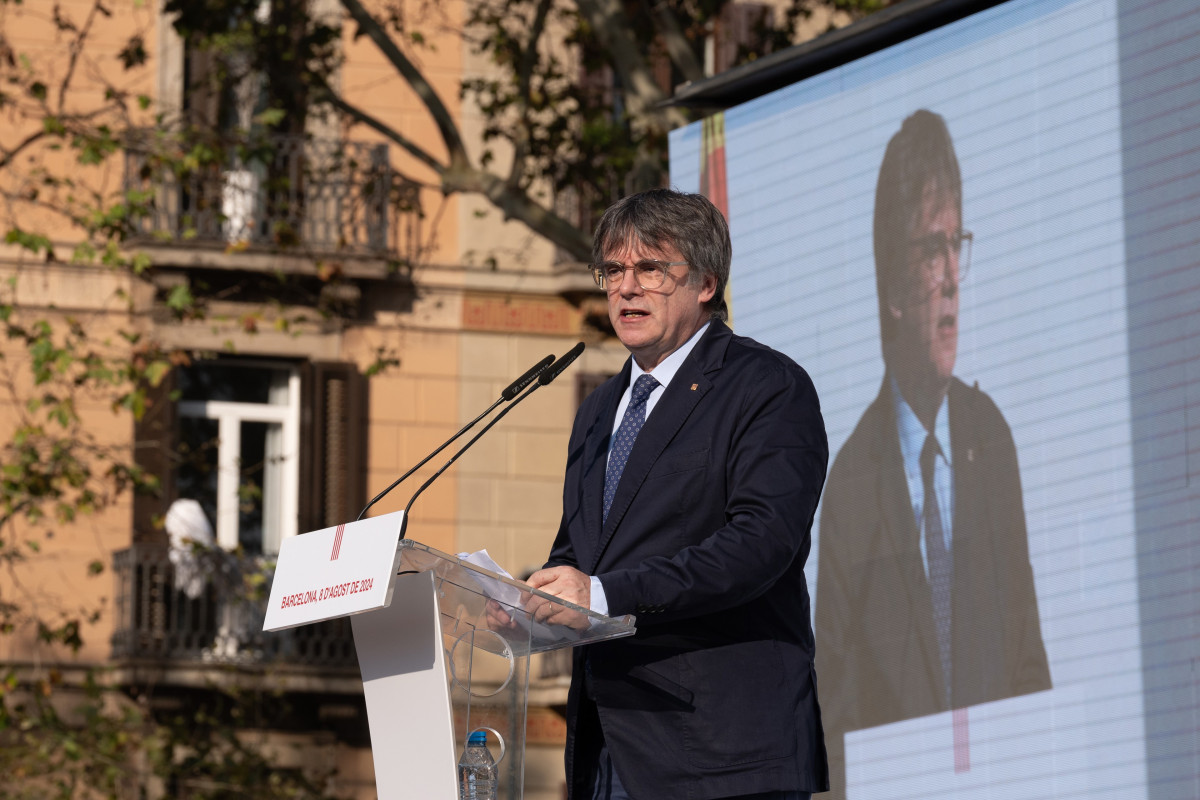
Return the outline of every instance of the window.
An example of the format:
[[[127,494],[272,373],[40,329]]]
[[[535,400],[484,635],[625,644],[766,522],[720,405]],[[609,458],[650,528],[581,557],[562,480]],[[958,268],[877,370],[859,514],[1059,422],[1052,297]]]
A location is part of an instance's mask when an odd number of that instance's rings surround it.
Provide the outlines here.
[[[178,496],[197,499],[213,523],[218,544],[228,550],[240,546],[248,553],[277,554],[282,539],[298,534],[300,387],[299,370],[293,367],[243,362],[200,362],[180,370]]]
[[[163,538],[162,521],[168,507],[177,498],[196,499],[207,514],[222,548],[242,548],[249,554],[276,554],[284,538],[352,520],[365,502],[366,466],[366,381],[351,364],[218,357],[177,368],[149,396],[147,413],[135,426],[135,458],[140,467],[159,478],[159,491],[134,498],[134,541],[154,541]]]

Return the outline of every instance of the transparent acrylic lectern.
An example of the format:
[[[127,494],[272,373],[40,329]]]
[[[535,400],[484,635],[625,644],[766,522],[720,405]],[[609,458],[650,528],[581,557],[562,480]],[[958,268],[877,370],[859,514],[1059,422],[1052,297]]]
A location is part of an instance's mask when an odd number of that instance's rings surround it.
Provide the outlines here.
[[[545,594],[524,584],[410,540],[401,540],[392,601],[387,607],[351,616],[367,707],[379,800],[457,800],[457,760],[471,730],[487,729],[489,747],[499,764],[500,799],[519,800],[523,791],[526,709],[531,654],[634,634],[634,617],[608,618]],[[568,624],[544,624],[534,620],[526,609],[532,597],[554,603]]]

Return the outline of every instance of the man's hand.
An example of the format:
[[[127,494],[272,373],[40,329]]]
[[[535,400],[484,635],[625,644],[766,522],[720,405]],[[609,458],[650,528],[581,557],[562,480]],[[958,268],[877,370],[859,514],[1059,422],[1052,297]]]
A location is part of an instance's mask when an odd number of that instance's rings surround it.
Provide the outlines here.
[[[520,630],[520,627],[504,607],[494,599],[488,599],[485,609],[486,619],[490,630],[500,633],[512,633]]]
[[[540,570],[532,574],[526,581],[529,585],[541,591],[579,606],[590,609],[590,577],[580,571],[568,566],[559,566]],[[525,607],[534,620],[549,624],[560,624],[578,628],[587,626],[587,619],[580,614],[572,610],[557,607],[540,597],[534,595],[529,597]]]
[[[526,582],[534,588],[585,608],[590,608],[590,577],[578,570],[568,566],[559,566],[540,570],[532,574]]]

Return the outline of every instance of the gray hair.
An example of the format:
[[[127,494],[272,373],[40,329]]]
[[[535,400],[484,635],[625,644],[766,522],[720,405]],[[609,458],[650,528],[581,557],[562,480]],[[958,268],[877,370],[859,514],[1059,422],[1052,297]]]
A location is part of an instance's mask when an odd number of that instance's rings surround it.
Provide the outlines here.
[[[909,116],[888,143],[877,180],[874,215],[873,238],[882,340],[889,341],[891,334],[891,318],[887,311],[887,290],[906,270],[908,240],[922,211],[924,190],[931,184],[949,195],[962,216],[962,189],[959,165],[945,120],[938,114],[922,109]]]
[[[660,250],[669,246],[678,251],[691,267],[688,278],[689,285],[697,285],[709,274],[716,279],[716,293],[706,305],[712,319],[727,320],[728,312],[724,297],[729,278],[732,255],[732,248],[727,221],[719,210],[703,195],[677,192],[669,189],[653,189],[626,197],[608,208],[597,225],[593,241],[592,255],[594,264],[603,261],[607,254],[636,241],[645,247]]]

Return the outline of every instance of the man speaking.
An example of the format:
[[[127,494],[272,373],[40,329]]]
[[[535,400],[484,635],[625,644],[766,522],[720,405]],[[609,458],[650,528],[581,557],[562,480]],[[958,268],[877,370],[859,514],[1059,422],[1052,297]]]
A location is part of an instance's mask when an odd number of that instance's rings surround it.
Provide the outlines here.
[[[593,274],[607,294],[609,316],[618,337],[632,355],[621,372],[590,395],[577,413],[569,443],[561,524],[546,567],[528,578],[531,586],[602,613],[638,615],[636,636],[577,649],[569,697],[566,763],[569,796],[575,800],[752,798],[756,800],[803,800],[827,787],[826,757],[813,667],[814,649],[804,565],[810,549],[810,530],[825,476],[828,450],[818,399],[809,375],[789,358],[751,339],[735,336],[723,321],[732,250],[727,225],[719,211],[703,196],[655,189],[626,198],[607,210],[595,231]]]
[[[821,514],[816,619],[835,797],[843,790],[845,733],[1051,688],[1030,561],[1017,455],[1010,429],[990,396],[953,376],[958,349],[960,284],[969,266],[973,235],[962,227],[962,176],[948,129],[941,116],[921,109],[908,117],[887,145],[877,182],[873,235],[884,376],[881,387],[834,461]]]

